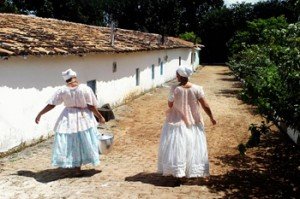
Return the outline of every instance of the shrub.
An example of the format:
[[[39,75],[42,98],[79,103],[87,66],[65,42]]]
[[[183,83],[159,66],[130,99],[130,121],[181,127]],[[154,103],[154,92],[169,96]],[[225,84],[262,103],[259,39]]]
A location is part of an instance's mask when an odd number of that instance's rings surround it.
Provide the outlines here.
[[[187,41],[194,42],[192,43],[197,44],[201,43],[201,41],[200,37],[199,37],[193,32],[186,32],[181,34],[180,33],[179,38],[180,38]]]
[[[259,112],[269,120],[274,122],[281,121],[299,130],[300,128],[300,107],[299,109],[300,100],[300,22],[293,24],[287,24],[283,17],[262,20],[262,19],[248,23],[248,30],[238,33],[236,37],[231,40],[231,51],[232,55],[228,64],[236,76],[241,77],[244,81],[242,95],[242,99],[258,106]]]

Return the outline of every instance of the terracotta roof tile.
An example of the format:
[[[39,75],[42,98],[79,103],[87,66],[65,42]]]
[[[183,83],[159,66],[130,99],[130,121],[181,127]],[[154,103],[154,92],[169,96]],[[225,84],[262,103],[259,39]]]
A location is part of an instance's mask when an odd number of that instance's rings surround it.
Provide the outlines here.
[[[160,44],[161,36],[157,34],[147,33],[136,31],[120,29],[115,29],[115,35],[114,46],[111,46],[110,37],[111,29],[107,27],[98,27],[52,19],[41,18],[32,16],[9,14],[0,14],[0,56],[34,55],[72,54],[111,52],[121,52],[140,51],[175,48],[188,48],[193,47],[192,43],[173,37],[166,37],[164,44]]]

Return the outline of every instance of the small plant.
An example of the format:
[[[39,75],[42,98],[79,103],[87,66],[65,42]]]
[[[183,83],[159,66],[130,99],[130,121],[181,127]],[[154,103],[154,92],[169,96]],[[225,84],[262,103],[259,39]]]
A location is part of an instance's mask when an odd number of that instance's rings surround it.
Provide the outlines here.
[[[180,38],[187,41],[194,42],[192,43],[197,44],[201,43],[201,38],[197,36],[194,32],[187,32],[180,34],[179,37]]]
[[[262,134],[266,134],[270,132],[271,131],[270,128],[272,125],[268,126],[263,120],[260,125],[256,124],[253,124],[253,123],[249,126],[248,131],[250,131],[251,135],[250,135],[249,139],[246,144],[241,143],[241,144],[238,145],[238,149],[241,155],[245,155],[247,148],[251,148],[256,146],[260,143],[260,139]]]
[[[238,145],[238,149],[240,153],[240,155],[245,155],[245,153],[247,149],[245,145],[245,144],[242,143]]]

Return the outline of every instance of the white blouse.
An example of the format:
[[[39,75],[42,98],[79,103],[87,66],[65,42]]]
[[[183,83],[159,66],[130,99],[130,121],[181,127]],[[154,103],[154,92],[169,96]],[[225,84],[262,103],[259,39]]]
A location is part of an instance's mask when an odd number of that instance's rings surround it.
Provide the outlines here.
[[[57,90],[56,92],[48,102],[48,104],[54,105],[58,105],[62,103],[67,107],[79,107],[83,108],[87,107],[87,104],[95,106],[98,106],[98,102],[91,88],[86,85],[82,84],[80,84],[80,85],[74,88],[69,88],[71,87],[64,86]]]
[[[169,102],[173,102],[173,107],[168,110],[167,112],[167,116],[166,121],[171,124],[176,125],[180,125],[184,122],[187,126],[194,125],[196,125],[200,123],[204,126],[204,124],[200,109],[201,107],[199,100],[204,97],[204,92],[202,87],[194,84],[189,88],[184,88],[180,86],[173,86],[171,87],[168,99]]]
[[[90,87],[85,85],[81,84],[74,88],[69,88],[71,87],[64,86],[57,90],[50,100],[49,98],[48,104],[53,105],[58,105],[63,103],[66,107],[62,112],[57,121],[53,130],[57,133],[69,134],[74,133],[82,132],[89,129],[97,126],[98,124],[93,114],[87,107],[90,105],[98,107],[98,102],[93,92]]]

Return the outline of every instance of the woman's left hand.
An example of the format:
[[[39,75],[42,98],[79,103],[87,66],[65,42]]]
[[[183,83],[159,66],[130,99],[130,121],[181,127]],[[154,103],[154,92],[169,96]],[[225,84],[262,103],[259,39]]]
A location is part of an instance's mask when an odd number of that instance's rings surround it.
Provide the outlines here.
[[[215,119],[213,118],[211,118],[211,121],[213,125],[216,125],[217,123]]]
[[[100,117],[99,120],[100,123],[104,124],[106,122],[104,117]]]
[[[35,119],[36,124],[38,124],[40,120],[41,116],[40,114],[38,115],[37,116]]]

